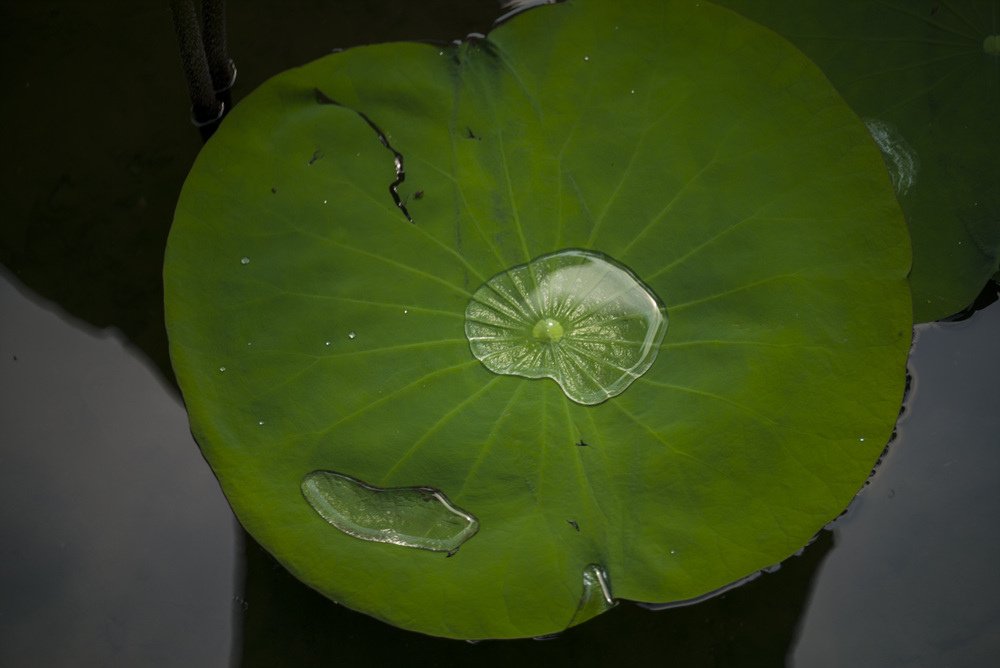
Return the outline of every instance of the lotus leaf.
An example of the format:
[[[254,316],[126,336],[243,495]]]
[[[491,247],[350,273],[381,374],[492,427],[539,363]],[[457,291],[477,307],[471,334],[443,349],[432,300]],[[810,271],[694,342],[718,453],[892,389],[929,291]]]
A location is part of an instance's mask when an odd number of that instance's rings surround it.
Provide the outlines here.
[[[197,439],[243,525],[297,577],[339,602],[408,629],[459,638],[538,636],[582,622],[622,599],[663,603],[696,598],[788,557],[845,508],[868,475],[891,433],[900,406],[911,326],[909,237],[880,153],[865,127],[815,65],[782,38],[729,10],[705,2],[572,0],[527,11],[489,33],[448,47],[403,43],[348,49],[273,78],[236,107],[197,159],[180,198],[165,260],[166,304],[172,359]],[[520,365],[491,370],[476,354],[472,319],[508,324],[512,347],[535,345],[551,373],[529,378]],[[579,263],[600,267],[606,278],[576,268]]]

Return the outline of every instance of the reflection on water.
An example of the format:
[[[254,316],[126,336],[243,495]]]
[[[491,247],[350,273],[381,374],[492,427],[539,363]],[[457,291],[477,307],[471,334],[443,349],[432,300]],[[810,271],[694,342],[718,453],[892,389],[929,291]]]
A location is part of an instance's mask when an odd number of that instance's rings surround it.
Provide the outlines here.
[[[1000,515],[1000,411],[1000,360],[996,349],[1000,326],[1000,303],[995,303],[966,322],[919,325],[910,363],[914,383],[907,409],[899,424],[899,434],[876,475],[845,516],[834,524],[835,546],[819,571],[793,655],[795,665],[806,667],[865,666],[990,666],[1000,648],[1000,540],[995,521]]]
[[[225,666],[233,643],[233,602],[238,553],[238,529],[213,477],[188,432],[186,414],[175,392],[161,381],[152,369],[116,336],[70,320],[23,295],[11,276],[0,268],[0,550],[0,666],[169,666]]]

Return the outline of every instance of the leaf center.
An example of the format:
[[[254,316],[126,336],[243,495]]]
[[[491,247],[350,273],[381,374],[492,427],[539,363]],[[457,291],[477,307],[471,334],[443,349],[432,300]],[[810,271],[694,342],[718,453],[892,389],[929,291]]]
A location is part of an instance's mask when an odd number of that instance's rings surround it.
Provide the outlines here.
[[[562,325],[559,321],[552,318],[543,318],[537,322],[533,328],[532,333],[535,339],[541,342],[548,343],[558,343],[563,337],[564,333],[564,329]]]
[[[555,380],[569,399],[584,405],[598,404],[622,392],[652,365],[667,327],[666,312],[655,295],[630,270],[606,256],[589,251],[568,249],[545,255],[494,276],[476,291],[466,310],[466,333],[473,355],[494,373]]]

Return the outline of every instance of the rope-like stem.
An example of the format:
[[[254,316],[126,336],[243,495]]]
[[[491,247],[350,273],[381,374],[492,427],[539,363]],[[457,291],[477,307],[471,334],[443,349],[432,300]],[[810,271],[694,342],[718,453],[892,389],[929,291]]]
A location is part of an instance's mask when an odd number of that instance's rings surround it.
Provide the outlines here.
[[[226,35],[225,0],[203,0],[202,9],[202,22],[205,52],[214,90],[217,95],[229,90],[235,82],[236,76],[236,67],[228,53]]]
[[[192,104],[192,121],[199,127],[210,123],[221,117],[224,105],[216,99],[204,49],[198,20],[192,0],[171,0],[170,3],[184,71]]]
[[[171,9],[192,105],[192,121],[200,130],[204,141],[210,137],[230,106],[231,90],[236,78],[236,67],[228,53],[226,37],[225,0],[203,0],[201,21],[199,21],[193,0],[170,0]]]

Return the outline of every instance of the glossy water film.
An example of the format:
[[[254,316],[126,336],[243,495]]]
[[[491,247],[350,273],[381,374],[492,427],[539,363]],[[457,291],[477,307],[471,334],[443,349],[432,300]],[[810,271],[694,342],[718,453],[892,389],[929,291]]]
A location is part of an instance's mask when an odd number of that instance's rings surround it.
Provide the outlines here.
[[[317,470],[307,474],[301,484],[302,493],[314,510],[329,523],[346,534],[365,540],[442,552],[453,553],[477,532],[479,524],[474,516],[453,505],[443,493],[431,487],[380,488],[334,471]]]
[[[904,195],[915,184],[920,165],[919,160],[916,152],[893,125],[877,119],[865,119],[865,125],[881,151],[892,181],[895,192],[899,195]]]
[[[617,603],[612,594],[606,571],[599,564],[590,564],[583,570],[583,591],[576,611],[569,625],[574,626],[594,617],[614,607]]]
[[[652,366],[667,328],[667,314],[655,295],[630,270],[605,256],[588,251],[571,249],[545,255],[494,276],[476,291],[466,309],[465,331],[473,354],[492,372],[531,378],[552,378],[570,399],[584,405],[598,404],[621,393]]]

